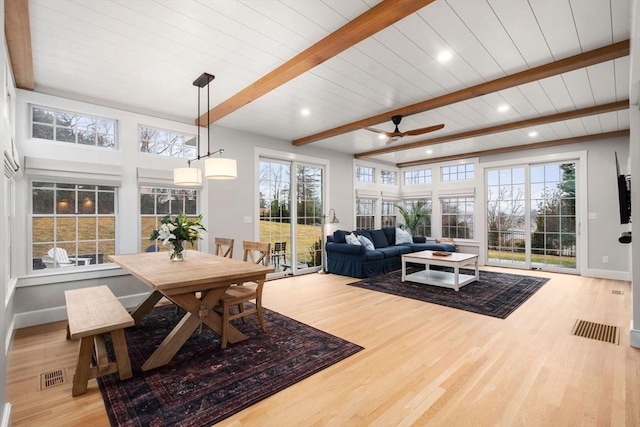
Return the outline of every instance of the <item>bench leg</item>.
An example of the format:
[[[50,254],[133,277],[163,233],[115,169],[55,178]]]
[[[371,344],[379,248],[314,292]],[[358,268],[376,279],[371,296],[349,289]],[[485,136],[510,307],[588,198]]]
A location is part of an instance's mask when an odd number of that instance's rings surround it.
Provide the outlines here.
[[[123,329],[119,329],[111,332],[116,362],[118,367],[119,376],[122,381],[133,376],[131,366],[125,335]]]
[[[90,373],[91,358],[93,353],[94,340],[92,336],[81,337],[81,341],[79,346],[78,359],[76,369],[73,380],[72,392],[72,396],[76,396],[85,393],[87,390]]]

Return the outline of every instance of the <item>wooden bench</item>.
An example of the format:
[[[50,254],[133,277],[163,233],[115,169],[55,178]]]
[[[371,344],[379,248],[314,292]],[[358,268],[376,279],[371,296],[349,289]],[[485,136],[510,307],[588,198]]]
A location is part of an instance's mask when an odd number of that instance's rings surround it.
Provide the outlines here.
[[[68,319],[68,337],[72,339],[80,338],[77,366],[73,379],[72,396],[76,396],[86,392],[89,379],[95,378],[118,371],[121,381],[132,377],[131,365],[123,328],[135,325],[131,316],[106,285],[84,288],[65,291],[65,296]],[[110,362],[107,354],[104,335],[111,332],[116,362]],[[91,366],[94,351],[95,355],[96,366]]]

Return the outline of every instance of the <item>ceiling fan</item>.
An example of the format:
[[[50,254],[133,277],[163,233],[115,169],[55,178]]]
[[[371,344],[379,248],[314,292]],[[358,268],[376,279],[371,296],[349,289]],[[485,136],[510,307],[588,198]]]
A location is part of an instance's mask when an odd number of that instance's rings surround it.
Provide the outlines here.
[[[367,127],[364,129],[374,132],[386,135],[388,139],[387,144],[393,143],[394,142],[405,136],[414,136],[438,130],[443,128],[445,124],[440,124],[427,127],[410,130],[405,132],[401,132],[398,127],[403,117],[402,115],[395,115],[391,117],[392,121],[395,126],[395,130],[391,132],[386,131],[374,128]]]

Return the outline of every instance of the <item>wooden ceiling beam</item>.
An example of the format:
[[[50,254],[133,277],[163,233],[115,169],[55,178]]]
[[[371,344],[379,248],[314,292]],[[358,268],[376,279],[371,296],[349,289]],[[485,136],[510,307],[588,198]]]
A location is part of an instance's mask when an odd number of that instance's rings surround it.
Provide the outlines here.
[[[375,6],[267,74],[258,80],[213,108],[209,112],[209,122],[213,123],[302,74],[389,26],[430,4],[436,0],[384,0]],[[205,111],[195,123],[207,123],[207,115]]]
[[[4,0],[4,13],[5,35],[7,45],[11,64],[16,86],[21,89],[32,90],[35,88],[29,18],[29,0]]]
[[[291,141],[294,146],[300,146],[331,137],[354,131],[388,121],[394,115],[407,116],[427,111],[502,90],[578,69],[608,61],[629,55],[630,43],[628,39],[617,43],[570,57],[481,84],[387,112]]]
[[[354,158],[364,158],[393,152],[419,148],[431,145],[482,136],[534,126],[599,114],[617,111],[629,108],[629,101],[625,100],[607,104],[540,117],[483,128],[473,130],[410,143],[389,146],[384,148],[355,154]]]
[[[582,143],[599,139],[606,139],[620,137],[625,137],[630,135],[630,129],[622,130],[603,133],[586,135],[561,139],[512,146],[478,151],[466,153],[459,155],[452,155],[399,163],[396,166],[401,168],[406,167],[423,165],[432,163],[463,159],[488,155],[499,154],[518,151],[578,143]]]

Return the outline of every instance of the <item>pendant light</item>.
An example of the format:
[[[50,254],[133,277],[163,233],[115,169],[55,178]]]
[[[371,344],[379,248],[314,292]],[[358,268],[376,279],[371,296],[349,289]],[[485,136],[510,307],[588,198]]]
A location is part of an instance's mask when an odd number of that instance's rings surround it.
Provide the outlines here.
[[[200,168],[191,168],[191,161],[205,158],[205,175],[207,179],[218,179],[225,180],[237,178],[237,164],[236,160],[219,157],[215,158],[208,158],[216,153],[222,155],[224,149],[219,149],[213,152],[210,151],[210,122],[209,118],[210,106],[210,96],[209,83],[216,77],[205,72],[194,81],[193,85],[198,87],[198,116],[197,123],[198,134],[196,143],[197,151],[197,155],[196,159],[188,160],[188,167],[184,168],[175,168],[173,172],[174,178],[174,185],[181,186],[198,186],[202,185],[202,174]],[[200,156],[200,90],[206,86],[207,88],[207,154]]]

